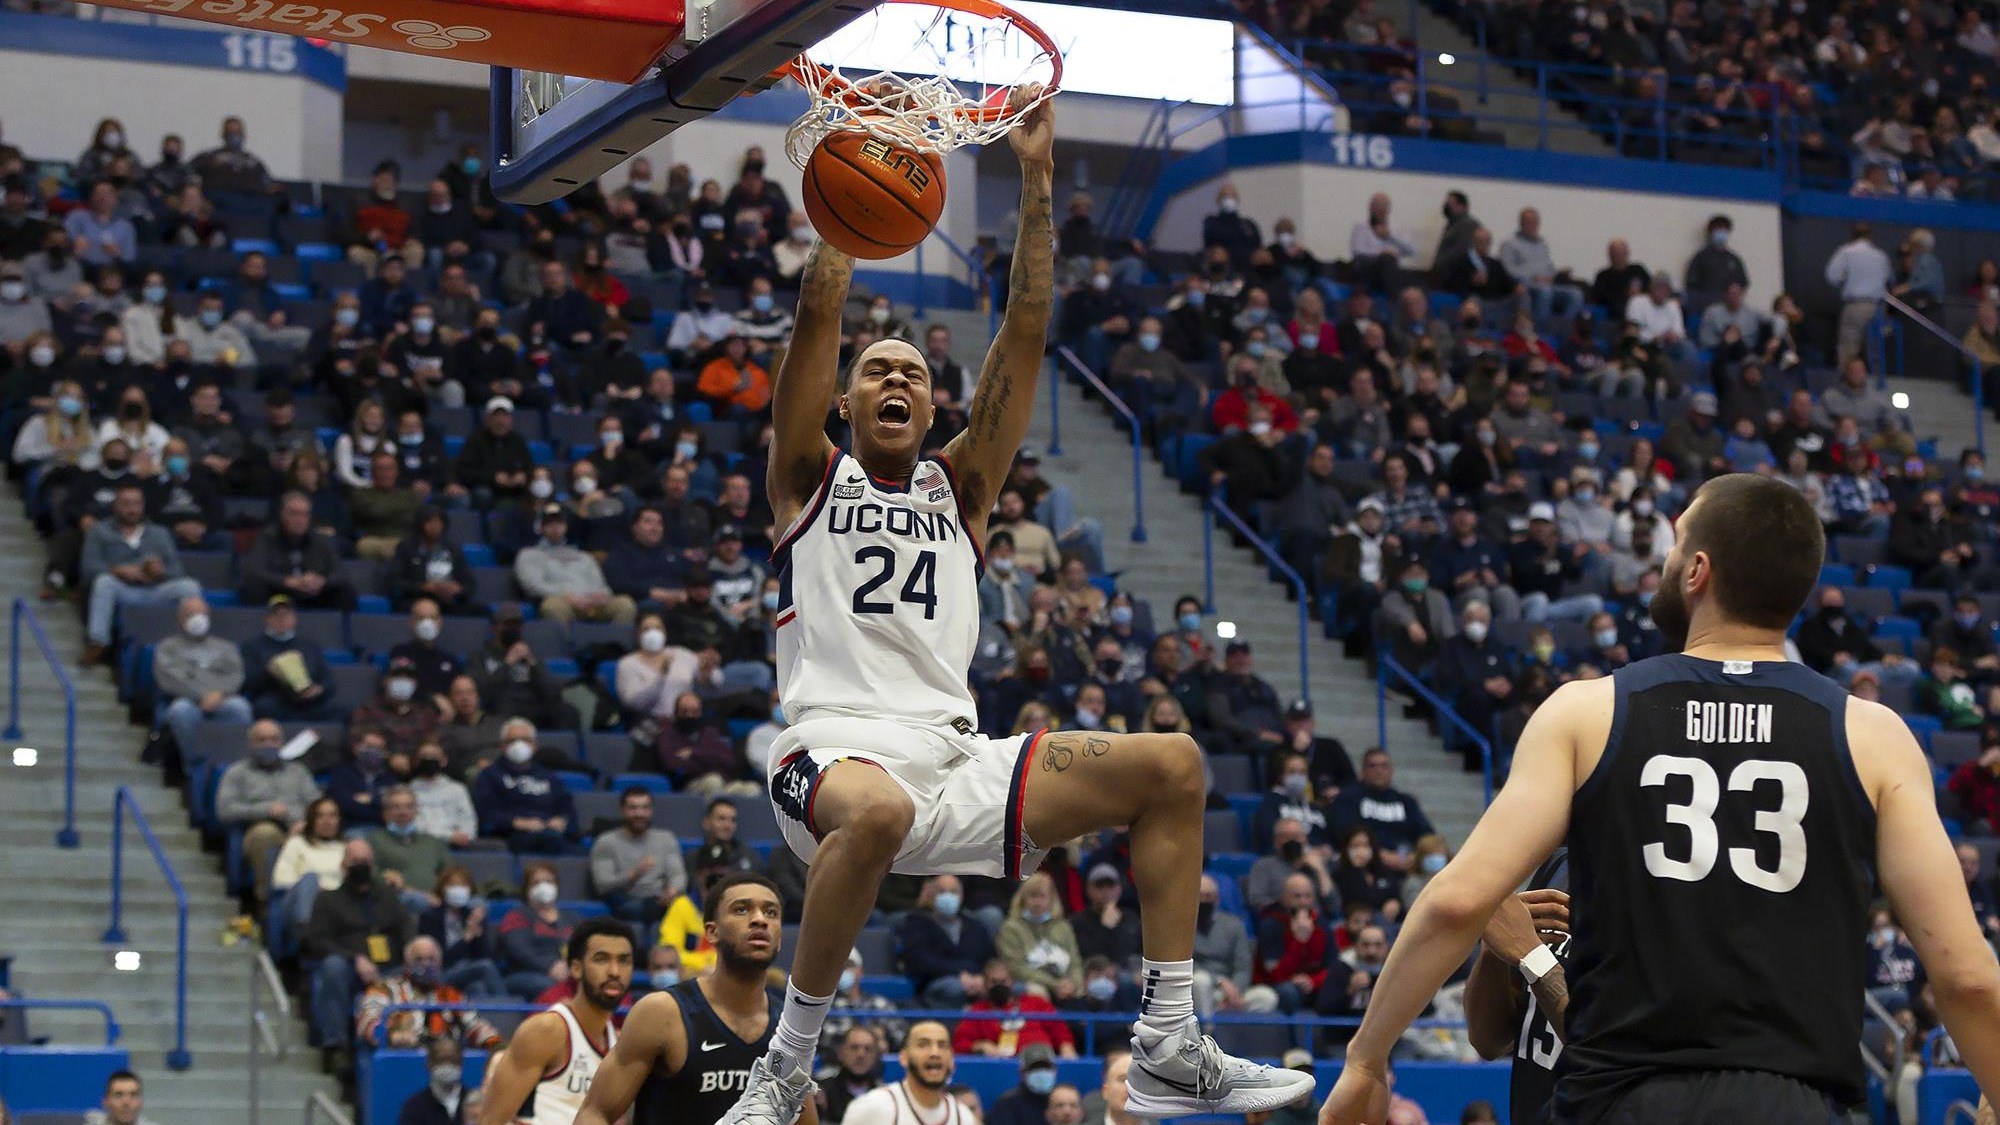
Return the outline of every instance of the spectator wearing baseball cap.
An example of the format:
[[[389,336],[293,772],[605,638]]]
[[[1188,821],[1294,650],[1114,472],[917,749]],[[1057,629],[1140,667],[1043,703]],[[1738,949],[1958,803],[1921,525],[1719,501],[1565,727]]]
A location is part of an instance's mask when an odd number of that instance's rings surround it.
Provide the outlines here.
[[[1138,915],[1119,904],[1124,891],[1124,880],[1117,868],[1105,862],[1090,867],[1085,879],[1086,906],[1071,918],[1077,948],[1082,958],[1105,957],[1128,976],[1138,969],[1141,946],[1141,931]]]
[[[421,692],[418,666],[412,656],[391,656],[379,683],[376,695],[349,715],[350,728],[381,731],[387,741],[389,754],[412,757],[421,743],[437,736],[442,721],[435,703]],[[408,769],[399,771],[407,777]]]
[[[276,594],[267,602],[264,633],[241,644],[246,676],[242,692],[251,702],[256,716],[284,721],[318,721],[335,717],[338,713],[323,649],[316,641],[298,635],[296,611],[290,595]]]
[[[1398,572],[1402,547],[1401,538],[1388,527],[1383,502],[1374,496],[1360,501],[1353,519],[1333,538],[1320,563],[1320,589],[1335,592],[1337,611],[1336,628],[1340,630],[1351,653],[1357,653],[1368,638],[1363,627],[1370,622]]]
[[[1246,640],[1230,640],[1225,649],[1223,670],[1211,679],[1208,695],[1209,725],[1231,739],[1240,752],[1259,754],[1281,744],[1280,718],[1281,702],[1272,684],[1255,674],[1251,647]]]
[[[534,460],[527,442],[514,428],[514,401],[507,396],[492,396],[483,407],[484,424],[468,437],[458,459],[456,469],[458,482],[471,492],[475,506],[487,509],[501,501],[516,502],[526,497]]]
[[[1323,801],[1330,801],[1343,787],[1357,779],[1355,768],[1345,747],[1338,739],[1318,734],[1313,706],[1307,699],[1295,699],[1286,707],[1283,717],[1283,736],[1282,752],[1304,756],[1308,763],[1308,777],[1313,790]]]
[[[709,575],[711,604],[740,628],[757,620],[762,607],[760,596],[766,575],[764,567],[745,555],[745,532],[739,524],[725,523],[716,529],[706,567]]]
[[[1513,584],[1520,593],[1523,619],[1538,623],[1550,620],[1584,621],[1602,609],[1601,596],[1574,588],[1583,581],[1585,559],[1591,556],[1589,546],[1562,540],[1554,506],[1542,500],[1529,506],[1527,536],[1510,547],[1509,558]]]
[[[514,569],[515,578],[528,597],[536,601],[541,617],[567,625],[576,619],[630,625],[638,610],[631,596],[614,593],[595,557],[568,542],[569,515],[560,503],[543,504],[538,515],[538,541],[517,553]]]
[[[1717,423],[1719,405],[1715,394],[1703,391],[1691,396],[1686,414],[1668,424],[1661,446],[1661,452],[1676,469],[1676,479],[1693,485],[1710,477],[1731,471],[1726,454],[1727,435]]]

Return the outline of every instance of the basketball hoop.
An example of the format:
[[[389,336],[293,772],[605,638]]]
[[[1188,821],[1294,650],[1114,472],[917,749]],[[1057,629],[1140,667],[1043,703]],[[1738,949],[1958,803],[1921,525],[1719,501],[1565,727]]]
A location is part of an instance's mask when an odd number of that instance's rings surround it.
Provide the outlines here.
[[[777,71],[796,80],[810,95],[813,107],[789,128],[786,139],[787,156],[802,170],[820,142],[835,132],[865,133],[895,145],[939,154],[1000,139],[1058,89],[1064,60],[1054,40],[1032,21],[995,0],[891,0]],[[1039,96],[1024,104],[1009,106],[1011,91],[1032,81],[1044,86]],[[814,52],[857,61],[829,64],[813,59]],[[912,17],[915,8],[936,8],[933,15]]]

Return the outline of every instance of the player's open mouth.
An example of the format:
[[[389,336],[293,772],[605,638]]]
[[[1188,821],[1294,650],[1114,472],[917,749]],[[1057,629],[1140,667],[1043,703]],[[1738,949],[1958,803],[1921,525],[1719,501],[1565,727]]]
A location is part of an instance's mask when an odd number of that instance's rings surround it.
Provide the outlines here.
[[[882,400],[878,407],[878,421],[886,425],[899,426],[907,424],[911,419],[912,414],[910,404],[907,399],[900,397],[889,397]]]

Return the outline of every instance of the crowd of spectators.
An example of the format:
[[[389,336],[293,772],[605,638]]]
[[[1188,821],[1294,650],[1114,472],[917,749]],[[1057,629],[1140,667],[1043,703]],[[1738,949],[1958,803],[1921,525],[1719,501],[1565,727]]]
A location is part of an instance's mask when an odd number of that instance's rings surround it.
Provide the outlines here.
[[[1428,4],[1532,80],[1535,63],[1560,65],[1547,85],[1562,94],[1550,113],[1579,116],[1582,124],[1626,156],[1766,167],[1773,142],[1795,151],[1798,171],[1809,184],[1857,194],[1938,201],[1991,199],[2000,185],[2000,106],[1991,79],[2000,44],[1990,11],[1974,6],[1910,5],[1891,18],[1851,0],[1783,5],[1703,5],[1690,0],[1535,3],[1522,0],[1433,0]],[[1484,140],[1463,105],[1474,88],[1461,67],[1420,65],[1404,11],[1369,0],[1236,0],[1235,10],[1330,72],[1355,118],[1355,131],[1394,136]]]
[[[214,767],[204,824],[230,843],[246,903],[309,993],[315,1040],[341,1069],[354,1040],[488,1047],[500,1033],[471,1013],[385,1014],[396,1004],[543,999],[569,987],[561,946],[585,913],[608,912],[634,925],[656,982],[705,968],[701,890],[730,870],[766,870],[786,890],[794,922],[805,870],[786,849],[739,836],[784,717],[773,694],[774,520],[763,494],[771,372],[788,339],[786,303],[809,232],[751,149],[732,188],[635,163],[630,185],[523,212],[495,206],[471,154],[443,169],[414,205],[390,165],[346,204],[309,205],[260,170],[233,118],[218,152],[141,171],[129,152],[67,189],[6,177],[0,307],[13,471],[48,542],[45,594],[85,613],[90,649],[154,715],[171,764]],[[1767,314],[1744,304],[1748,276],[1719,215],[1678,283],[1612,242],[1601,269],[1554,262],[1531,208],[1502,239],[1453,191],[1444,238],[1426,275],[1386,196],[1369,201],[1345,261],[1303,245],[1288,218],[1264,229],[1225,185],[1184,274],[1098,238],[1084,199],[1064,226],[1062,338],[1142,410],[1150,432],[1193,447],[1194,477],[1275,541],[1356,653],[1393,655],[1506,752],[1531,711],[1564,679],[1602,675],[1662,648],[1649,609],[1679,510],[1702,479],[1727,470],[1776,474],[1809,494],[1843,547],[1942,595],[1919,644],[1881,644],[1884,613],[1802,627],[1800,654],[1861,693],[1908,691],[1914,710],[1993,749],[1951,778],[1965,809],[2000,818],[2000,735],[1985,728],[2000,682],[1992,635],[1991,491],[1979,456],[1926,457],[1841,330],[1820,332],[1782,295]],[[1258,673],[1250,644],[1210,639],[1197,598],[1155,610],[1105,577],[1100,531],[1023,449],[991,517],[974,684],[987,733],[1060,729],[1187,731],[1209,751],[1216,810],[1241,806],[1243,851],[1204,878],[1196,960],[1202,1011],[1361,1013],[1407,903],[1450,854],[1379,748],[1358,763]],[[899,974],[923,1002],[970,1007],[955,1033],[966,1053],[1075,1052],[1070,1026],[1005,1013],[1116,1013],[1134,1005],[1138,917],[1122,836],[1062,846],[1029,881],[892,878],[877,906],[890,964],[854,961],[847,1006],[887,1010],[862,973]],[[939,443],[962,429],[972,386],[944,327],[921,333],[935,370]],[[884,298],[858,295],[843,348],[916,333]],[[700,801],[698,826],[655,818],[667,796]],[[1839,276],[1869,275],[1863,230]],[[893,1046],[897,1023],[862,1023]]]

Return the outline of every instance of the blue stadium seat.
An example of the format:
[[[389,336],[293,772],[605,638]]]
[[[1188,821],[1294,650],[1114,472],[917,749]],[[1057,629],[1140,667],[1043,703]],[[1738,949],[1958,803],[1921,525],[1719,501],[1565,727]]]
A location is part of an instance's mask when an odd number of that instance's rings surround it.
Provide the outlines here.
[[[1259,787],[1256,781],[1253,759],[1247,755],[1229,754],[1209,756],[1208,761],[1214,780],[1214,791],[1225,794],[1254,793]]]
[[[586,834],[593,834],[598,824],[607,822],[615,824],[621,820],[620,804],[621,800],[619,793],[592,789],[573,793],[573,798],[576,809],[579,829]]]
[[[1853,566],[1836,563],[1828,563],[1823,565],[1820,571],[1818,582],[1820,586],[1849,587],[1857,585],[1856,573]]]
[[[517,595],[511,571],[504,568],[494,567],[473,567],[472,571],[473,579],[473,600],[477,603],[488,605],[495,603],[515,600]]]
[[[1209,852],[1237,852],[1242,850],[1240,821],[1236,813],[1230,810],[1214,810],[1206,813],[1204,820],[1204,849]]]
[[[557,779],[572,793],[592,792],[597,786],[597,778],[588,772],[566,771],[554,771],[553,776]]]
[[[1943,729],[1941,720],[1931,715],[1902,710],[1901,713],[1907,726],[1918,740],[1928,746],[1931,738]]]
[[[1849,586],[1843,590],[1847,609],[1850,613],[1863,620],[1874,621],[1889,617],[1896,613],[1897,598],[1894,591],[1880,587]]]
[[[680,828],[667,824],[660,815],[663,803],[657,797],[674,794],[674,789],[671,781],[662,775],[645,773],[626,773],[610,777],[607,787],[610,791],[617,792],[634,786],[646,789],[656,796],[656,824],[668,829],[685,838],[687,834]],[[696,818],[695,839],[699,839],[698,821],[700,817],[698,812]]]
[[[1866,573],[1866,582],[1868,586],[1894,590],[1908,589],[1913,583],[1911,572],[1907,568],[1888,564],[1879,563],[1868,566]]]
[[[518,873],[514,856],[506,851],[460,850],[451,852],[451,862],[466,867],[472,874],[477,892],[487,894],[490,887],[505,887],[510,894],[518,887]]]
[[[605,776],[616,776],[628,771],[634,748],[631,737],[623,732],[593,732],[583,736],[584,759],[595,769]]]
[[[492,567],[496,565],[495,553],[490,545],[480,542],[457,540],[461,553],[469,567]]]
[[[1940,730],[1931,736],[1929,746],[1931,756],[1939,767],[1950,770],[1966,762],[1976,760],[1981,754],[1979,731],[1946,731]]]

